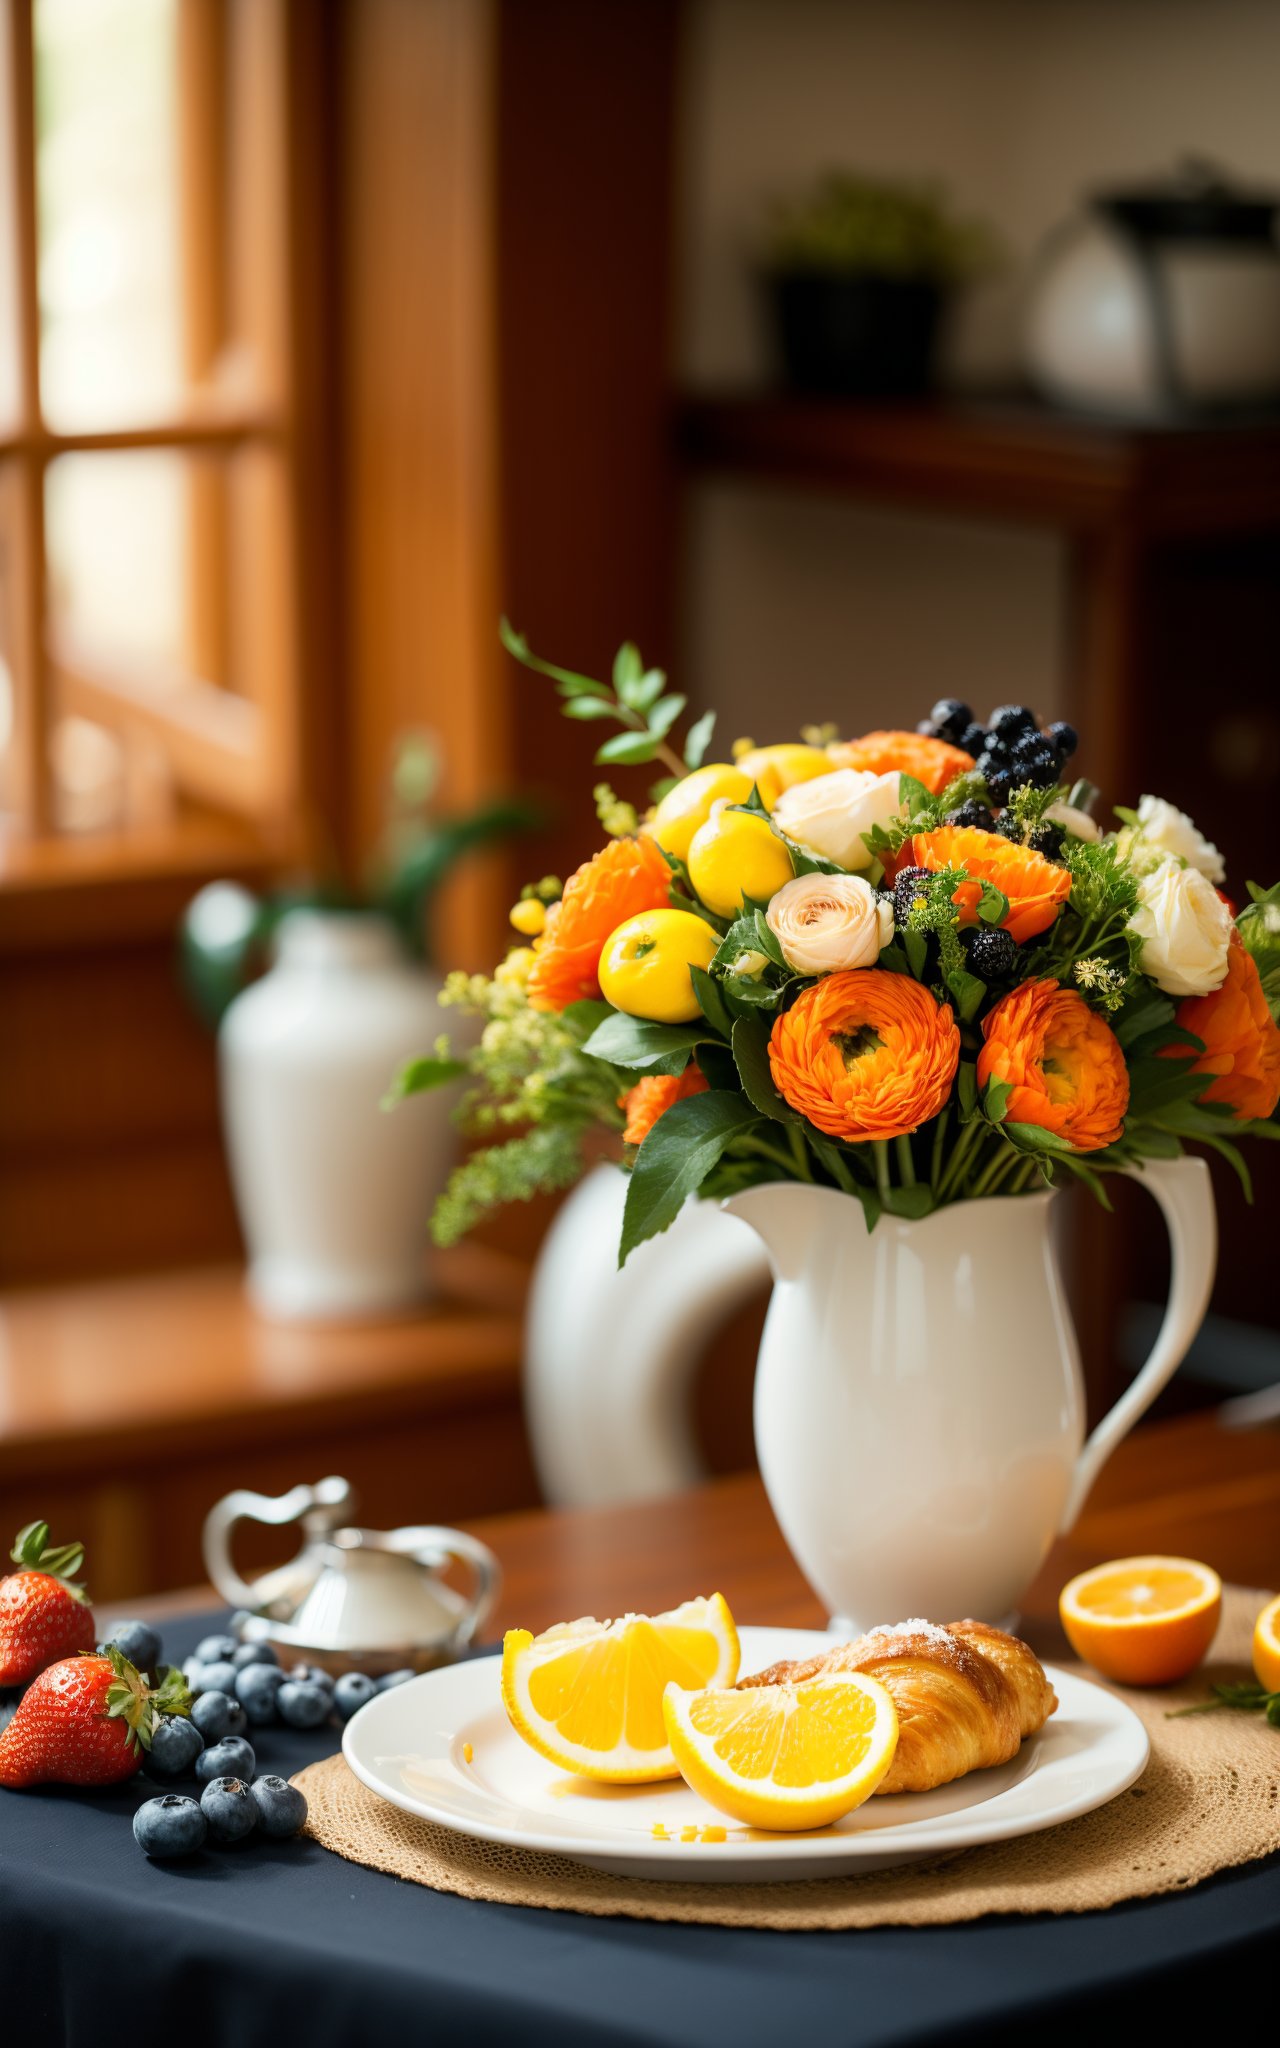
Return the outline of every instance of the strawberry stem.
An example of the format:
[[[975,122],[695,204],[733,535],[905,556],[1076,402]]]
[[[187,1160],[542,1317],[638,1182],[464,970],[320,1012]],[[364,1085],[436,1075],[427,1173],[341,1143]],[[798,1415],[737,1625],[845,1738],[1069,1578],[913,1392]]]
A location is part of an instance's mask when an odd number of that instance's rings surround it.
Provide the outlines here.
[[[47,1522],[37,1521],[24,1526],[18,1533],[10,1553],[12,1559],[21,1569],[36,1570],[56,1579],[80,1600],[85,1597],[83,1587],[73,1583],[74,1576],[82,1566],[84,1558],[84,1546],[78,1542],[49,1547],[49,1526]]]
[[[159,1688],[149,1688],[144,1675],[113,1645],[109,1645],[105,1654],[109,1657],[114,1675],[105,1697],[105,1713],[108,1718],[121,1718],[127,1723],[129,1747],[149,1751],[157,1721],[163,1715],[189,1715],[192,1701],[190,1690],[181,1672],[171,1666]]]

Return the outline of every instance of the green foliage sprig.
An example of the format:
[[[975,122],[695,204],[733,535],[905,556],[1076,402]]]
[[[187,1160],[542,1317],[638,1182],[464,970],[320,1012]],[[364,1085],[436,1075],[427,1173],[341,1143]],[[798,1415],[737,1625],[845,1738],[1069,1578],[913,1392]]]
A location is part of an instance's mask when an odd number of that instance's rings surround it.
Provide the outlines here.
[[[628,642],[618,649],[609,684],[547,662],[532,652],[525,635],[518,633],[504,616],[499,628],[502,647],[525,667],[555,681],[565,716],[578,721],[608,720],[624,728],[601,745],[593,758],[598,765],[642,765],[660,760],[676,780],[702,764],[715,724],[715,712],[705,713],[689,728],[681,756],[668,743],[668,736],[688,705],[685,695],[666,692],[666,674],[658,668],[646,668],[636,645]]]
[[[771,271],[931,279],[941,283],[953,282],[991,267],[998,258],[999,244],[989,226],[955,213],[941,188],[934,183],[891,180],[835,170],[823,176],[799,197],[776,200],[766,215],[762,240],[765,265]]]
[[[1249,1712],[1262,1712],[1270,1726],[1280,1730],[1280,1692],[1271,1692],[1256,1681],[1213,1683],[1211,1690],[1215,1697],[1207,1701],[1167,1712],[1166,1718],[1176,1718],[1226,1709]]]

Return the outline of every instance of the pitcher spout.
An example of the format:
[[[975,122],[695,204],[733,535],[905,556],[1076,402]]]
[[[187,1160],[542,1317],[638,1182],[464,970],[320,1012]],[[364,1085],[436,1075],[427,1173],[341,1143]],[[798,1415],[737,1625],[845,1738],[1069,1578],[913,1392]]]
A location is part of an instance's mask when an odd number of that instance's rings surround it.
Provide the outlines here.
[[[797,1280],[844,1241],[847,1232],[852,1198],[834,1189],[797,1182],[775,1181],[747,1189],[721,1200],[720,1209],[748,1223],[762,1240],[776,1281]]]

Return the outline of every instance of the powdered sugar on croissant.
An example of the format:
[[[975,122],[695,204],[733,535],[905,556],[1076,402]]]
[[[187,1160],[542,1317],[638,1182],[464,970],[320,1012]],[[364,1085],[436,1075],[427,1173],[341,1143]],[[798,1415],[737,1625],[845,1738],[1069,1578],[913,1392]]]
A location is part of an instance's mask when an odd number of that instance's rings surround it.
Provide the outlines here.
[[[1038,1730],[1056,1709],[1057,1698],[1038,1659],[1023,1641],[970,1619],[943,1626],[917,1618],[873,1630],[858,1639],[805,1660],[782,1663],[738,1682],[743,1686],[800,1682],[830,1671],[851,1670],[873,1675],[889,1690],[897,1708],[900,1733],[894,1761],[878,1793],[930,1790],[975,1770],[1005,1763],[1015,1756],[1023,1739]]]

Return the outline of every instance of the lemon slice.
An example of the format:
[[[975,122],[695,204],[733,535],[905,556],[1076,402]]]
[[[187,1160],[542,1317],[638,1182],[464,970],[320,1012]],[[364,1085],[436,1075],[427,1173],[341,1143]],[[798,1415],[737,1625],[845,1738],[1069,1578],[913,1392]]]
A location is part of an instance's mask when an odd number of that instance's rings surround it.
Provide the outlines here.
[[[803,1683],[690,1693],[668,1688],[662,1704],[671,1751],[687,1784],[712,1806],[756,1828],[793,1832],[827,1826],[868,1799],[890,1768],[898,1738],[898,1718],[892,1698],[879,1681],[857,1672],[833,1672]]]
[[[1280,1692],[1280,1596],[1276,1596],[1262,1611],[1256,1620],[1252,1642],[1252,1660],[1258,1682],[1269,1692]]]
[[[641,1782],[678,1776],[663,1719],[664,1691],[731,1685],[738,1675],[740,1651],[736,1629],[728,1605],[718,1592],[653,1617],[629,1614],[608,1623],[589,1618],[555,1626],[536,1637],[523,1630],[508,1631],[503,1641],[502,1696],[511,1724],[529,1745],[567,1771],[608,1782]]]
[[[1221,1580],[1211,1568],[1196,1560],[1162,1554],[1114,1560],[1072,1578],[1060,1593],[1059,1608],[1063,1629],[1078,1655],[1104,1675],[1126,1685],[1158,1685],[1172,1682],[1192,1671],[1208,1651],[1218,1625],[1222,1599]]]

